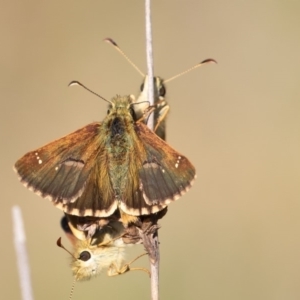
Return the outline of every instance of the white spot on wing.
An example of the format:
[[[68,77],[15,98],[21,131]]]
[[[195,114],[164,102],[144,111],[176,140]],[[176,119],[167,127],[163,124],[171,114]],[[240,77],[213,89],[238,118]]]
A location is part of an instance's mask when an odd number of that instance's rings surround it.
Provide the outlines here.
[[[175,164],[175,168],[178,168],[180,163],[181,157],[182,156],[178,156],[178,158]]]
[[[151,162],[147,163],[146,163],[142,166],[145,168],[159,168],[159,165],[154,162],[151,163]]]
[[[42,164],[42,160],[40,158],[38,162],[40,164]]]
[[[68,160],[70,161],[66,161],[62,164],[64,164],[69,167],[71,167],[80,168],[80,169],[84,167],[84,163],[83,163],[80,161],[76,161]]]

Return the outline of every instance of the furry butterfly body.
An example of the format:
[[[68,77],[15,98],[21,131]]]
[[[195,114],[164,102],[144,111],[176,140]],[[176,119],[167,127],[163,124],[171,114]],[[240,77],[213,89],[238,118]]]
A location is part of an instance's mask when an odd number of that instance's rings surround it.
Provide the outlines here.
[[[122,265],[124,265],[125,245],[122,240],[121,236],[124,230],[122,223],[116,222],[112,222],[110,226],[96,232],[92,239],[81,240],[68,236],[73,245],[73,254],[71,264],[71,268],[76,280],[87,280],[100,274],[103,269],[108,269],[108,276],[118,275],[118,271],[122,269]]]
[[[195,178],[195,169],[188,159],[172,148],[152,132],[143,122],[136,120],[134,104],[129,96],[117,96],[111,100],[111,106],[106,117],[102,123],[95,122],[80,129],[39,149],[29,152],[16,162],[15,169],[24,185],[41,196],[50,199],[56,207],[71,215],[105,217],[112,215],[116,209],[128,215],[138,216],[158,212],[185,193],[191,186]]]

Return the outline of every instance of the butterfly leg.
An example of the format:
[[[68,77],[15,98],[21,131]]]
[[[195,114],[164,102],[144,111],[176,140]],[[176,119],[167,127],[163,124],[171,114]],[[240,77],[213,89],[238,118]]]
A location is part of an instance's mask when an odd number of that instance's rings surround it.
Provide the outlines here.
[[[147,253],[143,253],[128,263],[125,264],[119,268],[114,262],[110,267],[108,271],[108,276],[111,276],[109,277],[120,275],[125,273],[131,271],[137,270],[146,272],[149,276],[150,278],[151,276],[151,274],[149,270],[145,268],[137,267],[131,268],[130,265],[142,256],[147,255]]]
[[[159,117],[157,118],[156,123],[154,130],[154,132],[156,131],[160,124],[166,117],[170,109],[169,105],[164,106],[162,109],[161,109],[159,113]]]

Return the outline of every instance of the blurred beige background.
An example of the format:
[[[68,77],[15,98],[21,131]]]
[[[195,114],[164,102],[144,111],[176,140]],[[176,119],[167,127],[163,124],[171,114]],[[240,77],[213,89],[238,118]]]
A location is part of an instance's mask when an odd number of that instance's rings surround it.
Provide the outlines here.
[[[198,170],[198,179],[189,193],[170,207],[160,231],[161,251],[161,299],[245,300],[260,299],[284,300],[300,299],[300,198],[300,137],[299,133],[300,91],[300,2],[291,0],[235,1],[162,1],[154,0],[152,9],[155,74],[167,79],[210,56],[220,63],[206,66],[168,84],[167,96],[172,109],[168,121],[168,142],[176,149],[189,157]],[[1,52],[0,60],[1,108],[1,178],[2,187],[1,230],[1,259],[0,286],[3,299],[20,299],[20,295],[11,224],[11,206],[16,204],[20,205],[24,216],[35,299],[68,299],[72,281],[68,254],[54,245],[59,236],[68,244],[58,223],[62,213],[47,201],[26,190],[18,181],[12,170],[13,163],[25,153],[94,121],[101,121],[107,112],[106,104],[80,88],[66,88],[69,81],[77,79],[107,98],[120,94],[137,94],[142,78],[114,49],[101,40],[106,37],[112,37],[142,70],[146,71],[143,1],[2,1],[0,16]],[[104,271],[98,278],[76,285],[73,299],[149,299],[149,280],[146,275],[136,272],[109,279]],[[128,250],[128,260],[143,250],[138,246]],[[148,266],[147,258],[135,264]]]

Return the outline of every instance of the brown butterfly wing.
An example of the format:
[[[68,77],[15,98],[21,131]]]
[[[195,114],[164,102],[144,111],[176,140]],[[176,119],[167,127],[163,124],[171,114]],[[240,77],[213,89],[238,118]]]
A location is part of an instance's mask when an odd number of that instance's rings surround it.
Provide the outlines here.
[[[66,213],[79,216],[107,217],[113,214],[117,207],[117,203],[107,170],[107,167],[104,165],[99,156],[94,162],[94,166],[90,173],[90,175],[84,187],[84,190],[81,196],[76,200],[63,205],[61,207]]]
[[[171,202],[177,199],[188,191],[195,179],[196,175],[194,167],[187,158],[172,148],[166,143],[158,137],[144,124],[138,123],[136,126],[136,132],[140,141],[144,148],[146,155],[138,156],[135,162],[138,166],[139,185],[139,189],[133,193],[131,198],[124,199],[120,206],[126,213],[136,215],[155,213],[161,210]]]
[[[101,151],[101,146],[99,136],[99,131],[100,123],[92,123],[62,138],[52,142],[34,151],[29,152],[16,162],[15,169],[19,176],[22,183],[30,189],[43,197],[50,198],[55,205],[67,212],[80,215],[94,215],[93,210],[98,209],[96,215],[102,209],[105,215],[114,205],[109,179],[103,181],[101,177],[106,175],[102,172],[94,173],[95,169],[105,169],[101,162],[96,159]],[[101,180],[100,188],[104,183],[107,187],[104,196],[99,189],[98,184]]]

